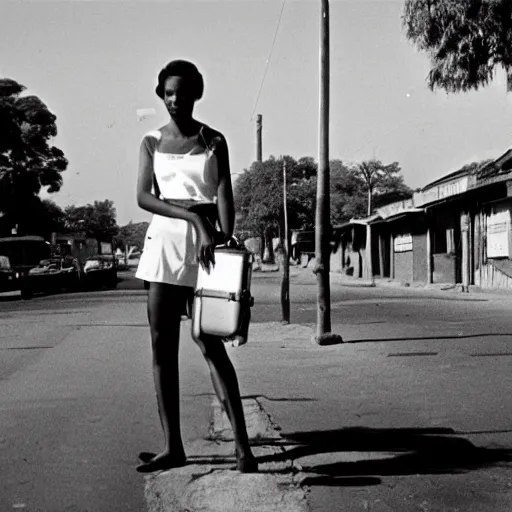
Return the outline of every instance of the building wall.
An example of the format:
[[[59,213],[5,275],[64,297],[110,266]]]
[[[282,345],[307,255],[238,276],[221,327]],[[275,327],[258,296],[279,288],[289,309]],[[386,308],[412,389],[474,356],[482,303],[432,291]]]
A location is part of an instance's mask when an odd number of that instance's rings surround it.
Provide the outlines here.
[[[365,250],[361,249],[357,251],[353,250],[349,245],[344,252],[344,259],[342,272],[346,274],[354,277],[359,278],[365,277],[365,267],[364,262],[365,254]]]
[[[501,269],[494,261],[489,261],[488,263],[483,265],[475,274],[475,284],[483,288],[495,288],[512,290],[512,276],[511,269]]]
[[[331,265],[331,271],[338,272],[357,278],[366,278],[365,249],[365,227],[357,225],[352,227],[346,231],[343,237],[340,236],[331,247],[331,255],[330,259]]]
[[[343,248],[341,243],[331,252],[330,259],[330,268],[331,272],[337,272],[342,273],[344,269],[343,266]]]
[[[409,283],[413,281],[413,255],[414,243],[410,225],[406,221],[402,220],[397,223],[393,223],[391,228],[393,235],[393,246],[394,272],[393,279],[394,279],[400,282],[405,282]]]
[[[410,283],[413,279],[413,251],[409,251],[405,252],[394,252],[395,264],[395,274],[394,279],[401,282],[408,282]]]
[[[437,254],[433,254],[433,283],[455,283],[456,276],[455,273],[455,256],[444,253]]]
[[[426,283],[428,282],[427,263],[427,237],[426,233],[422,233],[413,235],[413,281],[417,282]]]

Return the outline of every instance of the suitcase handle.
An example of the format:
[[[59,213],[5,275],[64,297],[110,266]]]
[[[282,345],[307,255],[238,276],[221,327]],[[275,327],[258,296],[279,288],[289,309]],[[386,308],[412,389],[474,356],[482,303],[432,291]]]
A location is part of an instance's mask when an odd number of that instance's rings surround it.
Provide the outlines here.
[[[241,292],[228,292],[213,290],[199,289],[195,291],[195,296],[198,297],[216,298],[223,299],[228,301],[241,302],[248,302],[251,308],[254,304],[254,299],[248,290],[244,290]]]

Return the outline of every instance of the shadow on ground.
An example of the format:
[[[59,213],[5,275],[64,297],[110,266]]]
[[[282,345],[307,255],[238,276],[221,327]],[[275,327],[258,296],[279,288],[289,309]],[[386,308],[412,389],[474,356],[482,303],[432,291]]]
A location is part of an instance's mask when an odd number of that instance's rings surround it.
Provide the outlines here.
[[[476,333],[474,334],[439,335],[433,336],[422,336],[400,337],[378,338],[356,339],[351,339],[345,340],[345,343],[349,343],[353,344],[360,343],[393,342],[408,341],[427,341],[432,340],[469,339],[474,338],[497,337],[508,337],[512,339],[512,333]]]
[[[512,449],[505,449],[477,447],[468,440],[460,436],[452,429],[447,428],[389,429],[374,429],[358,427],[335,430],[300,432],[282,434],[282,441],[261,440],[261,444],[278,444],[288,449],[279,454],[260,458],[259,462],[274,462],[299,459],[321,454],[351,453],[359,452],[357,456],[345,457],[359,460],[338,461],[331,463],[315,463],[310,460],[299,462],[307,476],[302,481],[302,485],[343,486],[361,486],[376,485],[381,482],[379,476],[399,476],[425,474],[459,474],[493,466],[504,466],[509,467],[512,462]],[[383,452],[386,458],[371,458],[371,453]]]

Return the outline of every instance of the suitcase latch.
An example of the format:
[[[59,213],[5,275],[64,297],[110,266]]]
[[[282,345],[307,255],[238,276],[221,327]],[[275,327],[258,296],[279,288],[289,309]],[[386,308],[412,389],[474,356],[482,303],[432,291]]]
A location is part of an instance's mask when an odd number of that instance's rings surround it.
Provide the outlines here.
[[[238,293],[234,292],[227,292],[212,290],[199,289],[195,291],[195,297],[200,297],[217,298],[235,302],[247,303],[251,308],[254,304],[254,298],[251,294],[249,290],[244,290]]]

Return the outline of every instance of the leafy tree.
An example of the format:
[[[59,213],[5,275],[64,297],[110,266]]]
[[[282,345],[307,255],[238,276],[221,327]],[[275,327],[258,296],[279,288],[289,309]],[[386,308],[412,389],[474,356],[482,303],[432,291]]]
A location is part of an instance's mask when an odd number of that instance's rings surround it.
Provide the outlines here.
[[[84,206],[69,206],[64,209],[66,229],[70,232],[83,234],[85,236],[95,238],[101,241],[110,241],[120,231],[116,221],[116,212],[113,201],[107,199],[103,201],[96,201],[92,204],[87,204]]]
[[[62,209],[54,202],[48,199],[41,200],[40,202],[38,197],[39,204],[36,208],[37,214],[33,226],[33,232],[49,240],[52,232],[59,233],[65,231],[65,215]]]
[[[272,156],[267,160],[260,162],[255,162],[238,177],[235,186],[235,192],[236,204],[239,215],[239,223],[245,231],[251,231],[265,239],[266,246],[270,249],[271,254],[269,259],[273,259],[271,248],[271,239],[281,234],[281,225],[283,217],[283,166],[286,162],[287,181],[288,222],[290,230],[313,226],[314,222],[314,201],[316,186],[316,174],[317,166],[313,158],[305,157],[296,160],[290,156],[285,156],[278,159]]]
[[[399,164],[395,162],[385,165],[379,160],[374,159],[357,164],[352,168],[351,172],[356,179],[358,179],[364,188],[367,198],[366,204],[367,208],[366,213],[369,217],[376,206],[381,206],[384,204],[408,197],[412,197],[412,190],[404,183]]]
[[[464,165],[458,172],[472,174],[474,174],[481,170],[483,167],[492,162],[493,162],[493,159],[485,159],[485,160],[473,162]]]
[[[149,223],[147,222],[142,222],[134,223],[130,221],[127,225],[120,227],[118,235],[116,237],[118,247],[124,250],[125,247],[131,247],[135,246],[137,249],[142,250],[146,233]]]
[[[331,222],[333,226],[341,224],[349,220],[354,217],[360,217],[365,215],[366,201],[366,195],[363,183],[353,171],[351,167],[346,166],[341,160],[331,160],[330,165],[331,203]]]
[[[404,183],[398,163],[384,165],[378,161],[363,162],[359,165],[346,165],[340,160],[331,160],[329,164],[330,168],[331,202],[331,225],[338,225],[354,217],[364,217],[368,210],[368,185],[361,170],[369,174],[372,196],[372,203],[376,207],[411,196],[413,191]],[[235,187],[235,194],[238,220],[237,225],[239,230],[251,231],[258,236],[270,238],[278,235],[282,216],[283,159],[271,158],[261,163],[256,162],[238,178]],[[311,157],[305,157],[295,161],[292,157],[286,156],[288,183],[287,189],[289,225],[290,229],[314,229],[315,221],[316,189],[316,163]]]
[[[0,162],[0,212],[2,220],[2,229],[10,231],[16,224],[19,234],[35,232],[37,221],[37,216],[41,203],[38,196],[42,188],[46,186],[48,193],[57,192],[62,184],[62,172],[66,170],[68,163],[61,150],[50,144],[51,139],[57,135],[56,117],[38,97],[33,95],[21,95],[26,88],[12,79],[0,79]]]
[[[507,78],[507,91],[512,91],[512,2],[508,0],[406,0],[403,17],[403,24],[406,35],[419,50],[427,52],[431,61],[431,69],[428,76],[428,84],[432,90],[439,88],[452,92],[466,91],[488,85],[493,78],[497,68],[504,68]]]
[[[278,159],[272,156],[268,160],[261,162],[254,162],[249,169],[240,175],[235,184],[235,191],[236,205],[241,214],[244,228],[257,232],[270,226],[276,235],[280,225],[283,209],[283,166],[286,161],[287,181],[288,210],[290,228],[300,228],[304,225],[311,225],[314,220],[310,215],[312,185],[317,182],[313,179],[316,175],[316,164],[312,158],[304,157],[297,160],[289,156],[282,157]]]

